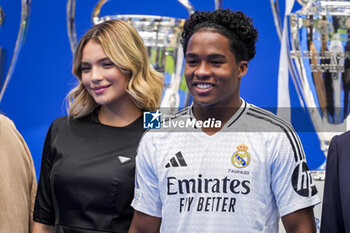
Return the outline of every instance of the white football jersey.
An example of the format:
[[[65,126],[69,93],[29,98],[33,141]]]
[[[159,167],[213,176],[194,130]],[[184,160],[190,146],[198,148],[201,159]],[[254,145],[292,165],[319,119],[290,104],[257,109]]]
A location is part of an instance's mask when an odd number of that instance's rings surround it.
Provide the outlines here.
[[[135,194],[132,206],[137,210],[146,214],[162,218],[161,225],[161,232],[209,232],[229,233],[234,232],[262,232],[271,233],[278,232],[278,225],[279,217],[319,203],[319,198],[307,166],[303,149],[299,139],[292,126],[269,112],[243,101],[242,106],[223,127],[220,131],[211,136],[192,125],[194,117],[190,107],[181,111],[173,117],[164,121],[163,126],[167,125],[171,127],[148,131],[143,137],[140,143],[136,160],[136,179]],[[178,127],[185,124],[185,128]]]

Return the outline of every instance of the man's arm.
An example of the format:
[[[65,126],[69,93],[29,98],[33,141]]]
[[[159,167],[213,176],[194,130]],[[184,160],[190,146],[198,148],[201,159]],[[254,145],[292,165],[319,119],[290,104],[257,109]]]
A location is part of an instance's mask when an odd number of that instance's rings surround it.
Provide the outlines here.
[[[316,228],[315,219],[313,211],[313,207],[306,207],[308,208],[301,209],[294,212],[286,215],[282,217],[282,221],[285,229],[287,233],[316,233]]]
[[[338,141],[339,137],[335,136],[331,141],[328,152],[326,168],[326,173],[324,191],[323,203],[322,210],[321,233],[336,233],[345,232],[345,228],[343,216],[341,197],[340,193],[339,174],[339,162],[338,157],[340,154],[338,151],[341,145]]]
[[[151,216],[135,210],[134,213],[131,225],[129,231],[129,233],[158,233],[160,229],[161,219],[161,218]]]

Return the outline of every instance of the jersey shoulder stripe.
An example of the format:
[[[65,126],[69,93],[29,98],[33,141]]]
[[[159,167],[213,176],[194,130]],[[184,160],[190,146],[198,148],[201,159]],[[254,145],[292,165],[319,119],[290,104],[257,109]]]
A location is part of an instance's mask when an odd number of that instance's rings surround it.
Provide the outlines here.
[[[268,111],[262,109],[255,106],[251,106],[247,112],[247,115],[270,123],[280,128],[286,135],[292,147],[294,154],[296,163],[297,161],[305,159],[305,155],[301,145],[300,139],[299,138],[296,134],[292,126],[287,122]]]

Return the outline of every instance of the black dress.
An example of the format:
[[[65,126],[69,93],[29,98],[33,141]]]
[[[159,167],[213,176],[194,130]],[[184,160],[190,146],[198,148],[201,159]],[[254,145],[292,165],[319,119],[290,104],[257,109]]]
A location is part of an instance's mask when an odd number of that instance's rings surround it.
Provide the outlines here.
[[[127,232],[131,222],[133,210],[130,204],[132,200],[134,190],[135,158],[137,147],[144,130],[142,126],[142,116],[126,127],[114,127],[101,124],[98,120],[97,114],[94,113],[86,117],[74,120],[63,117],[56,119],[50,127],[44,145],[39,183],[34,211],[34,221],[49,225],[55,225],[55,233]]]

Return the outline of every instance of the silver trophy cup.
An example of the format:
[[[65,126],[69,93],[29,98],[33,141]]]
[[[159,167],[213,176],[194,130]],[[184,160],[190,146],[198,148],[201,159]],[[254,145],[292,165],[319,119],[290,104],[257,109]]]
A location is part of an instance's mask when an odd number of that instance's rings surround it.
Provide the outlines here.
[[[350,50],[350,2],[344,1],[325,1],[316,0],[312,1],[304,1],[302,9],[287,16],[289,29],[290,55],[292,59],[292,64],[297,72],[296,81],[298,89],[309,112],[316,131],[319,137],[321,144],[321,148],[326,154],[328,149],[329,142],[333,136],[347,130],[347,123],[349,116],[350,66],[350,58],[349,54]]]
[[[278,0],[271,0],[274,18],[278,33],[283,45],[286,39],[287,46],[286,53],[289,72],[294,83],[302,106],[305,106],[309,114],[316,132],[320,141],[320,148],[325,153],[325,158],[323,163],[318,170],[312,171],[313,178],[317,185],[321,199],[322,197],[325,173],[324,172],[329,143],[333,136],[349,130],[349,123],[350,119],[349,115],[350,67],[350,1],[297,0],[303,8],[294,12],[292,11],[285,16],[284,28],[280,25],[282,21],[278,9]],[[315,206],[316,223],[319,229],[321,219],[322,205]],[[283,29],[286,29],[287,33],[282,35]],[[286,5],[291,3],[291,1],[286,0]],[[288,9],[292,9],[290,4]]]
[[[305,106],[310,115],[315,130],[320,140],[320,147],[324,154],[327,154],[329,143],[332,137],[349,129],[349,119],[350,63],[349,57],[350,45],[350,2],[346,1],[296,0],[302,5],[302,9],[287,14],[284,27],[287,27],[287,59],[289,70],[302,106]],[[270,0],[273,11],[274,19],[278,34],[283,43],[282,33],[283,29],[281,25],[282,20],[278,8],[278,0]],[[324,169],[325,160],[324,164],[319,168]]]

